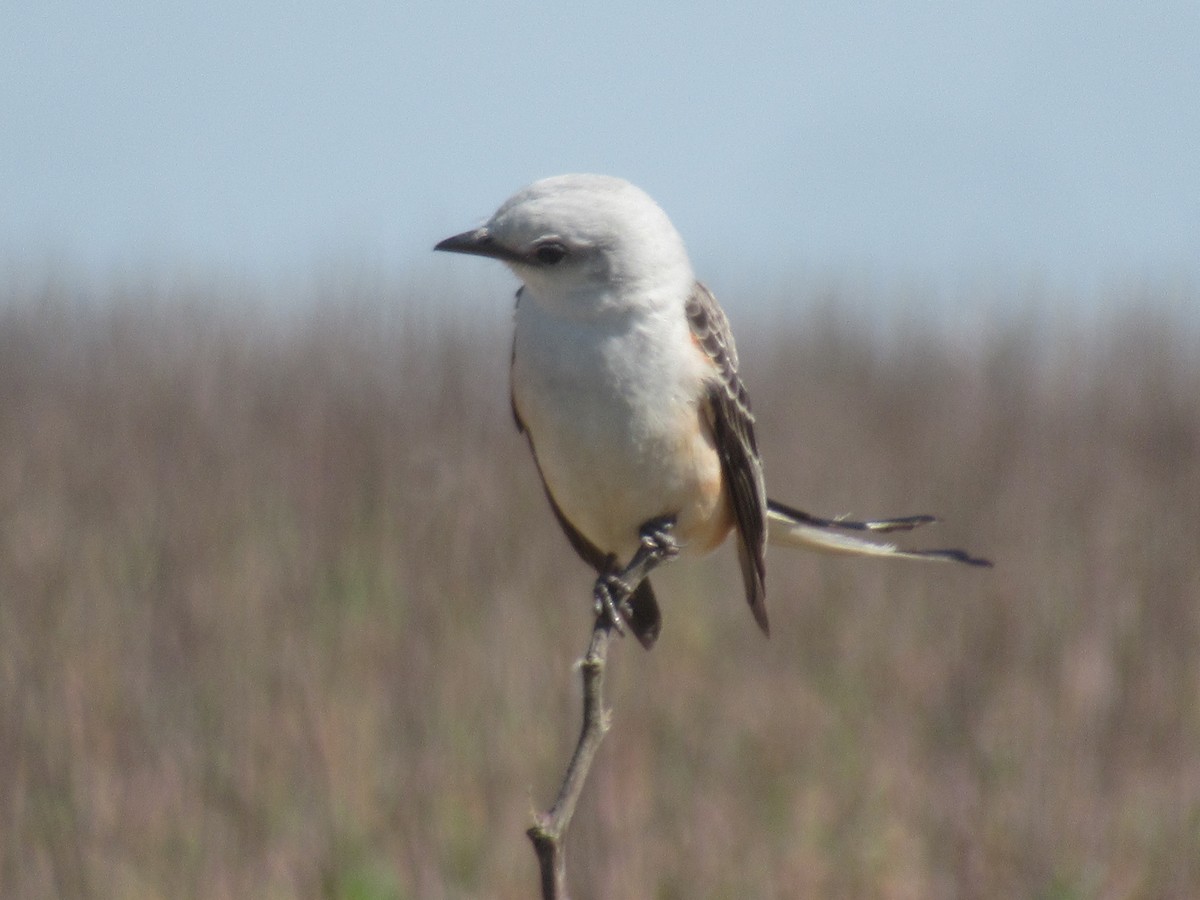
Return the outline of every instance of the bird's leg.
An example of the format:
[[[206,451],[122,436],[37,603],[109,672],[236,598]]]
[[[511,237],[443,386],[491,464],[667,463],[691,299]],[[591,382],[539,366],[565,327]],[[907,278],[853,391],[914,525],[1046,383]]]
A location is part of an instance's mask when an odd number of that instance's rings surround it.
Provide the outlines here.
[[[646,521],[639,530],[640,540],[638,548],[628,565],[621,569],[616,569],[616,558],[610,555],[605,571],[600,574],[594,586],[595,611],[597,616],[603,616],[619,633],[624,634],[624,627],[629,618],[629,600],[642,582],[657,566],[676,557],[680,551],[679,545],[672,535],[676,516],[668,515]]]

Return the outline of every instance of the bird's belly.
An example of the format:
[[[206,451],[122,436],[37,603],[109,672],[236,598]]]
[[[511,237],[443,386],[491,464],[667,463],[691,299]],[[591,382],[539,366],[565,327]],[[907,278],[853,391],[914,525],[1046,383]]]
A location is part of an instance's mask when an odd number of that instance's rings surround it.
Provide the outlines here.
[[[626,562],[636,549],[642,524],[668,514],[676,517],[675,535],[686,550],[706,551],[722,541],[731,526],[732,518],[719,459],[696,399],[659,395],[651,402],[627,384],[608,390],[601,381],[577,382],[568,386],[540,385],[534,380],[513,394],[547,487],[566,519],[598,548]]]

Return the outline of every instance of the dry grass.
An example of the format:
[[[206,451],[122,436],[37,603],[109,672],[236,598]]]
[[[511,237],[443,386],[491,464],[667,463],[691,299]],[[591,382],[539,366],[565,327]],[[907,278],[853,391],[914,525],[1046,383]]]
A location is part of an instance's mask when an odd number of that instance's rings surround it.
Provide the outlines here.
[[[523,832],[533,807],[547,803],[577,729],[578,686],[570,665],[587,643],[589,577],[557,532],[507,414],[507,319],[421,321],[400,297],[332,301],[292,320],[205,310],[202,296],[181,304],[136,297],[92,308],[55,298],[14,298],[0,321],[0,895],[16,897],[395,898],[530,897],[536,868]],[[611,693],[615,716],[567,846],[578,897],[1186,898],[1200,893],[1200,356],[1169,323],[1122,326],[1083,342],[1038,340],[1032,328],[999,334],[973,351],[918,337],[883,351],[826,322],[743,332],[742,348],[774,494],[821,513],[944,513],[936,539],[992,554],[994,572],[772,554],[770,583],[774,637],[765,643],[750,621],[729,555],[664,573],[665,636],[651,655],[627,640],[614,648]]]

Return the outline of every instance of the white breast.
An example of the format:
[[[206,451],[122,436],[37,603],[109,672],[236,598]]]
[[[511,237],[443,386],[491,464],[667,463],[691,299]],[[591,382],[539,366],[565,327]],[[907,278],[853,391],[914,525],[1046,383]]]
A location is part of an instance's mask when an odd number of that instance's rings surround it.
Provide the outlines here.
[[[516,339],[512,377],[514,401],[528,432],[543,478],[565,517],[599,548],[625,559],[636,549],[640,524],[666,513],[693,514],[702,483],[720,482],[719,462],[707,436],[701,432],[699,406],[711,368],[692,340],[683,309],[625,310],[602,318],[576,319],[549,312],[528,296],[523,296],[516,315]]]

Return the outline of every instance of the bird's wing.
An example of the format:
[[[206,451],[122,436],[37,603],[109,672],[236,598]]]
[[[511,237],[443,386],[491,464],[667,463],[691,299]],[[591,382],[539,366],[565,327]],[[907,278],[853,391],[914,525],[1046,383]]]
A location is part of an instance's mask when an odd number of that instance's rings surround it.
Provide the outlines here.
[[[747,393],[738,373],[737,353],[728,321],[712,293],[698,281],[686,305],[686,313],[694,340],[714,363],[714,375],[705,398],[704,409],[715,443],[733,509],[738,539],[738,552],[747,599],[755,619],[765,634],[769,632],[765,600],[765,553],[767,534],[767,499],[761,461],[754,436],[754,420]]]

